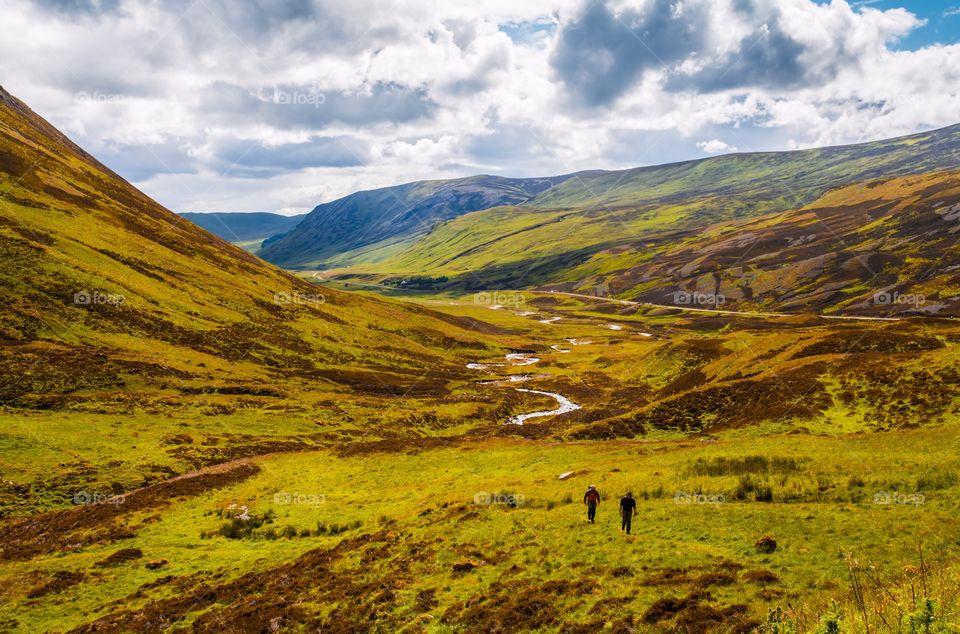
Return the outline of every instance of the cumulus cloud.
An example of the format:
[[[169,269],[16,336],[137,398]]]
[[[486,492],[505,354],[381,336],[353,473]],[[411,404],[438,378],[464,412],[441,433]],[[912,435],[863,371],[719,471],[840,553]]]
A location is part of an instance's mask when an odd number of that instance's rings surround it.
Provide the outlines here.
[[[622,95],[649,69],[669,70],[671,65],[688,57],[703,47],[704,33],[703,25],[708,22],[705,5],[682,4],[669,0],[653,0],[640,10],[628,7],[616,12],[607,1],[589,2],[585,10],[561,29],[551,61],[552,66],[574,100],[590,105],[604,105]]]
[[[718,139],[712,139],[708,141],[701,141],[697,143],[697,147],[707,154],[714,154],[736,152],[736,147],[728,144]]]
[[[836,0],[546,0],[536,3],[496,0],[465,3],[389,0],[50,0],[8,0],[4,7],[4,38],[0,40],[0,74],[6,87],[143,190],[176,210],[302,210],[353,191],[424,178],[454,177],[483,172],[520,176],[541,176],[595,168],[621,168],[734,151],[776,150],[876,139],[954,123],[960,110],[960,45],[949,44],[906,50],[896,44],[925,24],[906,8],[881,10]]]
[[[628,5],[615,8],[612,0],[590,3],[582,14],[566,22],[560,32],[551,65],[572,99],[592,106],[607,105],[641,81],[644,72],[657,73],[668,90],[713,91],[751,87],[792,88],[819,84],[834,79],[843,68],[861,63],[885,48],[886,44],[921,24],[917,18],[903,9],[883,12],[870,9],[856,12],[843,1],[821,6],[809,1],[736,0],[728,4],[711,0],[650,0],[639,8]]]

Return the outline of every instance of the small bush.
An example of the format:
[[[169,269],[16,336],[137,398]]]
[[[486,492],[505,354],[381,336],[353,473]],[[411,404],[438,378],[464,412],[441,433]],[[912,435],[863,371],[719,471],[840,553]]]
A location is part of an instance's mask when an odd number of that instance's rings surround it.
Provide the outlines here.
[[[230,539],[246,539],[254,537],[255,531],[265,525],[273,523],[274,515],[272,510],[262,515],[254,515],[244,519],[240,517],[232,517],[221,525],[218,532],[221,536]]]
[[[757,631],[763,634],[800,634],[800,629],[795,618],[789,617],[782,607],[778,607],[769,611],[766,622],[759,627]]]
[[[821,617],[819,624],[815,630],[815,634],[840,634],[842,622],[839,609],[834,603],[831,610]]]
[[[769,554],[774,552],[778,549],[778,545],[775,539],[769,536],[764,536],[757,540],[754,545],[757,552],[764,554]]]
[[[765,485],[763,486],[758,486],[754,494],[754,499],[758,502],[773,502],[773,492],[771,487]]]
[[[755,495],[758,488],[758,483],[754,481],[750,475],[740,476],[738,484],[734,492],[734,498],[738,500],[744,501]]]

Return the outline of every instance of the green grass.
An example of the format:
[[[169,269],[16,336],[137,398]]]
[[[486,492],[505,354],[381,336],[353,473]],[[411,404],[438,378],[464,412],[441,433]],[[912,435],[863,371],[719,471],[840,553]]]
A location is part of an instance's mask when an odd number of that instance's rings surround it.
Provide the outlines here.
[[[405,578],[404,591],[386,605],[381,622],[402,626],[418,615],[409,611],[419,591],[434,589],[439,606],[429,611],[438,625],[446,609],[461,602],[498,596],[497,581],[516,580],[521,588],[535,588],[549,581],[600,581],[587,597],[559,596],[549,608],[567,622],[588,622],[599,615],[589,607],[606,599],[627,596],[625,611],[642,616],[659,597],[684,595],[697,587],[696,577],[731,569],[735,583],[710,587],[712,606],[747,605],[750,618],[763,620],[766,610],[785,603],[813,612],[825,609],[831,599],[844,597],[848,574],[843,552],[876,566],[874,574],[895,577],[904,564],[913,562],[917,543],[941,544],[951,552],[958,521],[953,511],[960,497],[956,481],[927,492],[921,506],[874,504],[875,492],[913,491],[916,471],[960,472],[954,448],[942,442],[945,428],[836,438],[775,436],[749,442],[751,473],[761,472],[774,493],[771,503],[736,498],[744,463],[742,441],[733,438],[706,445],[691,443],[546,444],[510,441],[480,441],[409,454],[375,454],[336,458],[322,451],[260,460],[261,473],[236,486],[180,501],[161,511],[162,519],[140,528],[135,538],[4,566],[4,576],[42,579],[58,570],[85,571],[120,547],[142,549],[145,560],[102,571],[96,578],[56,595],[26,602],[27,586],[12,591],[0,614],[31,630],[66,629],[109,611],[101,607],[159,576],[215,578],[218,585],[245,572],[267,571],[312,549],[331,547],[340,540],[387,529],[397,536],[370,565],[356,567],[373,546],[348,545],[343,568],[364,578]],[[231,505],[245,505],[253,515],[271,515],[278,537],[270,539],[258,528],[253,539],[230,539],[217,534]],[[641,499],[633,538],[620,534],[614,500],[629,488]],[[604,496],[597,525],[586,525],[579,498],[587,483],[597,484]],[[336,536],[282,537],[283,530],[315,531],[317,524],[360,525]],[[767,569],[781,579],[766,595],[743,575]],[[476,504],[503,490],[514,493],[519,506]],[[132,609],[169,594],[162,586],[116,609]],[[779,544],[773,554],[757,554],[753,543],[768,534]],[[648,585],[670,569],[690,569],[664,585]],[[143,562],[166,558],[170,565],[160,572],[145,571]],[[453,573],[452,566],[467,560],[481,565],[468,574]],[[699,503],[685,494],[723,496],[720,502]],[[419,558],[411,549],[418,544],[430,544],[431,555]],[[576,470],[575,478],[560,482],[558,474]],[[860,478],[864,486],[849,488],[850,477]],[[454,606],[448,619],[453,626],[460,616]],[[696,465],[724,465],[703,470]]]

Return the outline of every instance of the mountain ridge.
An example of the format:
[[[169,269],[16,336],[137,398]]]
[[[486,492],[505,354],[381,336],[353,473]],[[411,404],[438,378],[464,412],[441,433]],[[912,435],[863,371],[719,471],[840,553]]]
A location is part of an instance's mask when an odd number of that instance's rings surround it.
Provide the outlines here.
[[[662,276],[651,269],[651,262],[669,249],[671,240],[682,240],[688,249],[718,227],[734,230],[732,223],[757,220],[808,207],[836,190],[854,185],[927,174],[946,174],[960,167],[960,124],[882,141],[781,152],[740,153],[613,172],[599,171],[573,175],[524,202],[465,213],[435,225],[428,233],[392,249],[347,252],[319,265],[331,269],[326,277],[394,284],[422,279],[426,288],[473,290],[505,288],[550,288],[588,292],[609,288],[615,297],[661,302],[665,299],[652,288],[654,277],[670,293],[703,286],[703,281]],[[835,295],[835,303],[789,304],[789,310],[828,312],[855,305],[870,315],[896,307],[867,306]],[[846,224],[836,237],[824,226],[818,248],[823,248],[823,237],[833,238],[832,250],[844,251],[859,243],[859,227]],[[746,309],[784,310],[785,297],[767,298],[758,306],[750,298],[731,293]],[[704,262],[704,268],[718,271],[716,263]],[[909,280],[896,280],[901,287],[909,286]],[[944,292],[953,287],[944,277]]]
[[[295,227],[307,214],[300,214],[289,216],[267,212],[182,212],[177,214],[210,232],[233,243],[256,252],[261,242],[271,237],[286,233]]]
[[[645,206],[663,206],[683,202],[699,206],[697,217],[685,217],[687,223],[716,221],[789,209],[807,204],[832,187],[873,178],[955,167],[960,163],[948,156],[954,148],[960,148],[960,124],[890,139],[801,150],[745,152],[618,170],[587,170],[539,180],[550,184],[528,199],[498,202],[527,210],[573,211],[598,213],[622,209],[635,215],[650,212]],[[369,262],[394,261],[402,263],[405,252],[423,248],[423,242],[432,238],[436,231],[475,212],[496,209],[496,205],[453,209],[424,217],[417,232],[400,231],[392,233],[376,229],[371,241],[337,240],[345,231],[330,231],[347,217],[352,222],[349,232],[369,233],[377,221],[377,214],[401,201],[403,192],[426,184],[433,188],[485,177],[477,176],[463,179],[415,181],[395,186],[358,192],[316,207],[292,235],[274,239],[261,255],[269,261],[292,268],[318,268],[360,267]],[[714,205],[705,209],[706,198]],[[415,206],[404,210],[419,213]]]
[[[434,224],[471,211],[529,200],[541,191],[572,176],[564,175],[554,177],[515,179],[486,175],[478,175],[458,179],[413,181],[399,185],[360,191],[316,207],[287,235],[272,238],[265,243],[260,252],[261,257],[278,265],[299,267],[320,256],[339,254],[345,244],[351,250],[362,249],[378,243],[387,247],[428,232]]]

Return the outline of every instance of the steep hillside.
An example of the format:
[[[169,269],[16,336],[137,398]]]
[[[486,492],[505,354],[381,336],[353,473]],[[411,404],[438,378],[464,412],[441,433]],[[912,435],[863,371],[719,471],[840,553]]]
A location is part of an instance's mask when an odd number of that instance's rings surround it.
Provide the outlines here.
[[[161,207],[87,154],[10,94],[0,91],[0,266],[4,272],[0,284],[5,301],[0,316],[0,399],[7,405],[50,408],[153,408],[216,392],[246,396],[263,406],[277,403],[299,390],[344,392],[356,395],[445,394],[447,383],[461,372],[463,349],[485,345],[470,333],[419,308],[317,288],[267,264]]]
[[[304,218],[306,214],[290,216],[266,212],[236,213],[212,212],[207,213],[193,212],[186,212],[179,215],[208,231],[226,240],[255,251],[263,240],[291,230]]]
[[[259,254],[267,260],[286,267],[302,267],[326,261],[339,261],[337,257],[349,251],[378,249],[390,251],[400,244],[405,244],[429,232],[436,224],[476,210],[524,202],[569,177],[565,176],[539,179],[511,179],[492,176],[476,176],[446,181],[420,181],[397,186],[358,192],[332,202],[319,205],[292,231],[265,244]]]

